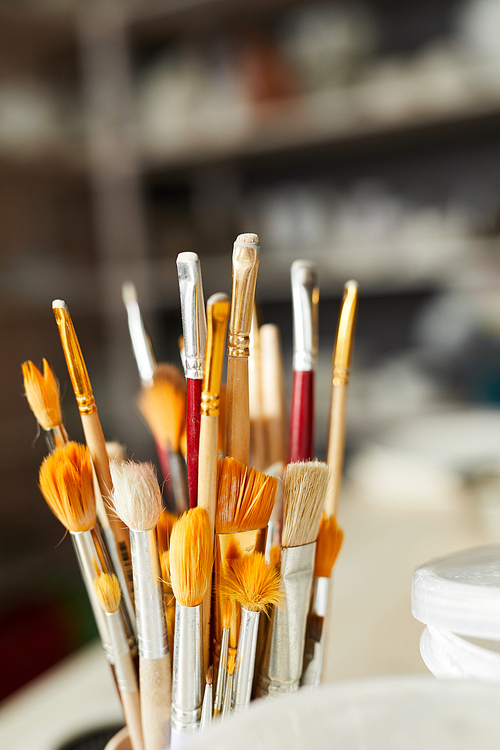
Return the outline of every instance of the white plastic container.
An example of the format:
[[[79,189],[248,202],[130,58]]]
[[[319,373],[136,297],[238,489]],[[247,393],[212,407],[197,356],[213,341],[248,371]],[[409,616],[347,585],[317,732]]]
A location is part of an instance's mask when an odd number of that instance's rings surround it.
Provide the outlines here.
[[[462,678],[500,683],[500,545],[491,545],[467,550],[434,560],[416,570],[413,580],[412,595],[412,612],[414,617],[426,625],[420,641],[421,655],[427,667],[437,678]]]

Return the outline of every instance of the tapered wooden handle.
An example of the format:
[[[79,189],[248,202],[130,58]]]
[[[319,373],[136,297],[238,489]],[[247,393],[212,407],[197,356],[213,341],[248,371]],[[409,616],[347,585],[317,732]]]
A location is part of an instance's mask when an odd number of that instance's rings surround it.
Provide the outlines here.
[[[246,357],[233,357],[229,356],[227,370],[226,401],[226,454],[248,465],[250,457],[250,429],[249,408],[248,361]]]
[[[342,476],[345,440],[345,426],[347,395],[347,385],[334,385],[332,389],[329,428],[328,438],[327,461],[330,467],[329,479],[324,509],[325,515],[329,518],[337,514]]]
[[[129,731],[130,742],[132,750],[144,750],[144,746],[142,730],[140,703],[139,690],[130,693],[124,692],[121,693],[121,699],[125,721]]]
[[[163,658],[155,660],[140,658],[139,670],[140,678],[141,713],[144,743],[144,750],[168,750],[170,735],[171,689],[171,676],[170,655],[168,652]]]

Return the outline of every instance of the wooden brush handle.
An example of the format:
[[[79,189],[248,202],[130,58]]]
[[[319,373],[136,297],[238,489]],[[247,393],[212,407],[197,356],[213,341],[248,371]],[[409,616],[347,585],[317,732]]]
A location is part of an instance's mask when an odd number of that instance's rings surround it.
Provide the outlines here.
[[[293,371],[289,434],[289,462],[302,461],[311,461],[314,457],[314,385],[315,375],[314,370],[308,371]]]
[[[231,456],[248,466],[250,458],[250,429],[249,406],[248,371],[248,360],[244,357],[235,357],[229,356],[227,368],[226,403],[226,455]]]
[[[330,471],[324,510],[326,517],[329,518],[337,514],[342,476],[345,440],[345,422],[347,398],[347,385],[336,385],[332,387],[327,456],[327,462],[330,467]]]
[[[202,379],[187,378],[186,430],[187,436],[187,466],[189,498],[189,507],[193,508],[197,506],[198,484],[198,466],[200,431],[200,407],[202,387]]]
[[[266,438],[267,460],[267,467],[279,461],[285,465],[287,461],[286,413],[282,362],[279,331],[275,325],[267,324],[260,327],[262,416]]]
[[[140,658],[140,681],[141,713],[144,743],[144,750],[166,750],[169,744],[170,732],[171,688],[171,672],[170,655],[168,652],[163,658],[155,660]]]
[[[112,489],[112,482],[104,435],[97,411],[87,414],[80,414],[85,437],[95,470],[102,497],[105,502],[109,499]],[[132,603],[133,601],[133,580],[130,551],[130,542],[128,530],[120,519],[106,507],[109,524],[113,532],[127,587]]]
[[[144,746],[142,730],[140,700],[139,691],[133,692],[121,692],[121,699],[125,721],[129,731],[130,743],[132,750],[144,750]]]

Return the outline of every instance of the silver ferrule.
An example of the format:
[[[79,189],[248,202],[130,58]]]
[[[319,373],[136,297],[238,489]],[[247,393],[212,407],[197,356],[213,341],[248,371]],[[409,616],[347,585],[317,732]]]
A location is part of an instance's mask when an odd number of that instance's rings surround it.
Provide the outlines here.
[[[251,611],[242,607],[241,620],[235,670],[233,680],[233,692],[232,701],[233,709],[238,712],[245,711],[250,703],[253,683],[254,670],[260,612]]]
[[[323,659],[325,639],[325,624],[328,607],[329,587],[330,579],[327,577],[315,577],[313,581],[313,589],[311,609],[311,613],[319,618],[323,619],[319,640],[316,640],[318,634],[307,633],[307,639],[305,647],[303,673],[301,679],[301,686],[316,687],[320,685],[323,666]]]
[[[329,587],[330,578],[326,577],[315,577],[313,583],[313,597],[311,610],[319,616],[326,617],[328,605]]]
[[[226,685],[223,704],[222,708],[221,719],[222,721],[229,717],[232,710],[232,689],[234,676],[234,672],[232,675],[227,674],[226,681]]]
[[[310,600],[316,542],[298,547],[283,548],[281,554],[281,589],[285,595],[285,606],[281,609],[273,608],[267,641],[258,682],[257,692],[258,696],[287,694],[298,690],[302,670],[306,623]]]
[[[119,611],[111,613],[106,613],[106,617],[114,658],[115,670],[118,687],[120,692],[130,693],[137,692],[138,688],[135,670],[129,645],[121,617]]]
[[[168,644],[163,590],[157,544],[156,530],[142,531],[137,531],[130,529],[130,536],[133,571],[139,656],[151,660],[161,659],[168,651]]]
[[[212,724],[213,712],[213,684],[206,684],[205,689],[203,700],[201,716],[200,723],[200,731],[202,732],[210,728]]]
[[[125,620],[127,633],[136,640],[136,623],[135,612],[126,579],[126,575],[119,556],[116,539],[110,526],[101,529],[112,564],[112,572],[114,572],[119,580],[121,592],[120,609]],[[125,551],[128,557],[128,550]],[[96,526],[100,526],[98,521]]]
[[[230,629],[222,629],[221,642],[219,660],[215,697],[214,710],[221,713],[223,703],[226,680],[226,670],[228,654]]]
[[[198,256],[191,252],[178,254],[177,265],[183,332],[184,341],[185,373],[187,378],[196,379],[203,379],[204,364],[206,341],[206,319],[200,262]]]
[[[138,302],[134,299],[130,299],[126,301],[127,317],[132,346],[142,385],[147,386],[153,385],[153,375],[156,363],[150,340],[144,326]]]
[[[318,302],[319,296],[317,267],[312,261],[298,260],[292,263],[291,270],[292,299],[293,309],[293,370],[302,372],[314,370],[317,357]]]
[[[201,621],[201,606],[189,607],[181,605],[176,601],[172,688],[172,701],[171,724],[172,730],[185,734],[198,731],[201,715],[202,693],[202,664]]]
[[[90,602],[101,642],[109,662],[114,663],[113,655],[106,617],[97,599],[93,583],[99,572],[100,565],[93,536],[93,529],[81,532],[70,532],[76,555]]]

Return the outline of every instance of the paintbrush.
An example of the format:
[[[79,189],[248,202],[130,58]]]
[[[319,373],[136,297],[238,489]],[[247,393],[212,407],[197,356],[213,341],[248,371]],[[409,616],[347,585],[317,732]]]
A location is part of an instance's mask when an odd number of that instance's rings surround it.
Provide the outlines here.
[[[207,671],[206,676],[206,681],[201,714],[200,725],[200,733],[210,728],[212,724],[213,704],[213,665],[211,665]]]
[[[193,508],[197,505],[198,483],[198,462],[200,431],[200,407],[206,343],[206,322],[202,281],[199,258],[195,253],[185,252],[178,255],[177,262],[184,344],[185,371],[187,391],[186,414],[187,448],[187,464],[189,495],[189,507]]]
[[[216,658],[222,634],[222,609],[225,599],[219,595],[220,588],[228,561],[235,557],[255,551],[264,552],[266,539],[267,526],[274,502],[278,480],[246,466],[230,457],[218,461],[217,505],[215,522],[214,583],[214,607],[213,611],[215,643],[213,650]],[[238,607],[230,627],[230,647],[236,647],[239,628],[240,616]]]
[[[171,364],[162,363],[157,366],[154,372],[152,386],[142,388],[138,398],[138,406],[154,438],[163,476],[166,481],[170,481],[174,499],[168,497],[169,511],[179,513],[188,509],[188,500],[186,466],[179,448],[185,425],[186,405],[186,389],[185,380],[179,369]]]
[[[262,402],[261,357],[260,336],[256,310],[254,304],[253,308],[252,323],[250,335],[250,352],[248,360],[249,398],[250,437],[251,457],[251,465],[263,472],[268,465],[267,456],[266,436],[264,428]]]
[[[310,461],[314,456],[314,420],[315,370],[317,354],[318,310],[319,294],[316,265],[310,261],[298,260],[291,265],[292,298],[293,308],[293,372],[289,429],[289,462]]]
[[[278,483],[275,501],[268,526],[268,533],[266,543],[266,549],[265,553],[267,561],[270,561],[270,551],[273,546],[280,548],[281,542],[282,521],[283,513],[283,484],[282,479],[285,466],[282,462],[277,462],[266,469],[267,474],[276,478]]]
[[[331,469],[325,504],[325,513],[328,518],[336,516],[341,485],[345,440],[345,421],[347,396],[352,354],[357,307],[358,287],[357,282],[352,280],[345,283],[333,355],[332,384],[328,435],[327,462]]]
[[[260,327],[261,371],[262,417],[264,426],[266,450],[266,460],[265,464],[267,467],[279,462],[284,466],[287,461],[287,439],[285,394],[279,328],[269,323]]]
[[[227,661],[229,650],[229,645],[230,627],[234,617],[234,604],[231,598],[226,597],[222,609],[222,620],[221,618],[222,631],[219,658],[214,706],[214,716],[221,714],[224,697],[226,680],[225,681]]]
[[[40,489],[50,509],[70,534],[88,595],[102,644],[108,658],[113,664],[111,647],[106,618],[97,601],[94,589],[94,579],[101,573],[113,573],[114,571],[101,535],[97,520],[92,468],[88,447],[70,442],[45,458],[40,467],[39,478]],[[125,610],[121,608],[128,638],[133,642],[132,629]]]
[[[98,602],[105,614],[113,652],[117,683],[123,709],[125,721],[128,730],[132,750],[143,750],[143,741],[140,708],[140,699],[136,673],[130,649],[119,611],[121,596],[120,586],[116,575],[101,573],[94,581],[94,586]]]
[[[162,510],[162,496],[152,465],[129,462],[111,464],[114,489],[111,499],[112,506],[119,517],[128,527],[130,531],[132,559],[136,600],[142,726],[145,750],[165,750],[169,741],[169,725],[171,702],[171,665],[168,645],[163,594],[157,544],[156,526]]]
[[[257,685],[257,696],[286,694],[298,690],[302,670],[306,622],[310,599],[316,544],[328,479],[328,465],[318,461],[305,463],[300,462],[287,465],[284,477],[283,532],[280,564],[281,588],[286,598],[286,605],[284,609],[273,608],[271,620]]]
[[[173,591],[176,598],[176,610],[173,661],[171,733],[171,746],[173,750],[183,745],[188,735],[198,730],[201,716],[202,698],[202,622],[201,605],[207,589],[210,585],[213,559],[212,552],[212,531],[206,510],[195,507],[182,516],[174,525],[171,538],[170,562],[171,582]]]
[[[77,402],[86,441],[95,471],[102,498],[109,498],[112,488],[112,483],[105,441],[85,363],[66,303],[61,300],[54,300],[52,305],[59,332],[68,370]],[[110,554],[113,560],[120,561],[115,567],[121,585],[122,595],[131,622],[135,624],[133,582],[130,557],[130,544],[128,532],[113,514],[107,513],[108,521],[116,543],[110,545]]]
[[[249,342],[256,282],[260,253],[259,240],[257,234],[243,234],[238,236],[234,244],[232,263],[232,283],[231,306],[228,339],[228,359],[226,396],[227,400],[226,429],[226,453],[248,466],[250,457],[250,433],[248,367]]]
[[[321,522],[316,545],[313,586],[311,604],[306,632],[306,640],[303,671],[301,679],[301,686],[318,687],[321,681],[325,636],[324,620],[327,614],[329,587],[329,581],[333,567],[341,548],[343,539],[343,531],[337,526],[336,517],[328,519],[323,515]]]
[[[122,285],[122,299],[127,311],[128,323],[129,330],[133,351],[135,357],[140,379],[143,386],[151,386],[153,383],[153,375],[156,364],[156,360],[150,339],[146,331],[141,314],[135,285],[130,281],[125,281]]]
[[[37,367],[31,361],[27,361],[22,364],[22,370],[25,393],[28,403],[38,423],[45,433],[45,438],[49,451],[52,451],[68,442],[68,437],[63,423],[60,398],[59,384],[47,362],[43,358],[43,375]]]
[[[284,596],[280,588],[279,572],[267,563],[262,553],[255,552],[232,561],[227,567],[226,575],[221,588],[225,595],[233,598],[241,605],[242,611],[233,685],[232,708],[238,712],[245,711],[250,703],[253,680],[260,612],[268,613],[270,606],[280,606],[283,602]]]
[[[166,614],[169,647],[170,653],[173,653],[175,613],[175,599],[172,589],[170,579],[170,542],[171,532],[174,524],[179,516],[169,513],[167,510],[163,509],[157,525],[158,548],[159,552]]]
[[[232,701],[233,687],[234,673],[236,665],[236,656],[234,653],[230,653],[228,657],[226,673],[226,681],[224,697],[221,715],[221,722],[228,718],[232,710]]]

